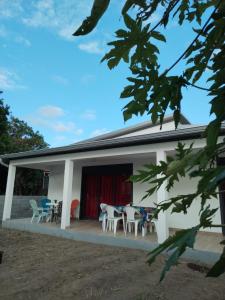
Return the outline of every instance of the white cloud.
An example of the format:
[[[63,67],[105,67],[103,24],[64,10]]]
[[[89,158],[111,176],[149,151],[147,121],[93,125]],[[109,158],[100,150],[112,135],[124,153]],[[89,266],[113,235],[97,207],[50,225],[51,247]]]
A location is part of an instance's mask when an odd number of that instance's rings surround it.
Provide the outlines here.
[[[104,50],[101,46],[99,42],[100,41],[90,41],[92,42],[83,43],[79,44],[78,47],[81,50],[91,54],[102,54]]]
[[[24,18],[23,17],[23,21],[26,25],[34,27],[57,27],[58,23],[57,19],[55,17],[56,14],[53,0],[41,0],[33,3],[33,5],[34,11],[30,14],[32,15]]]
[[[67,0],[0,0],[0,18],[3,19],[10,18],[14,18],[18,22],[25,24],[27,26],[35,28],[43,28],[51,31],[55,33],[60,37],[69,41],[78,41],[78,38],[73,37],[72,35],[82,22],[90,13],[93,2],[93,0],[77,0],[75,1]],[[102,47],[98,44],[92,44],[93,45],[89,45],[90,49],[85,51],[93,51],[89,53],[102,53]]]
[[[41,116],[49,118],[54,118],[59,117],[65,115],[65,114],[64,110],[61,107],[48,105],[46,106],[44,106],[40,107],[38,111]]]
[[[25,45],[26,47],[30,47],[31,46],[31,42],[27,39],[22,36],[18,36],[15,38],[15,42],[18,43]]]
[[[57,121],[59,122],[52,123],[48,123],[48,126],[56,132],[67,133],[71,133],[75,135],[81,135],[83,133],[83,129],[79,128],[77,128],[74,122]]]
[[[17,16],[23,12],[22,1],[23,0],[0,0],[0,17],[5,18],[12,18]]]
[[[70,132],[75,131],[75,124],[72,122],[65,122],[60,121],[53,123],[49,124],[52,129],[57,132]]]
[[[81,116],[82,119],[88,120],[92,121],[90,120],[95,120],[96,118],[96,112],[93,110],[88,110],[84,112]]]
[[[73,1],[63,0],[37,0],[32,2],[29,9],[29,13],[25,14],[22,19],[22,22],[28,26],[35,27],[47,28],[56,31],[58,35],[68,40],[74,40],[72,34],[81,23],[86,16],[90,13],[90,9],[92,4],[92,0]]]
[[[81,79],[80,78],[82,84],[87,85],[95,80],[96,77],[94,75],[90,74],[86,74],[82,76]]]
[[[39,107],[35,112],[27,117],[27,121],[33,125],[34,126],[40,127],[51,130],[55,133],[60,133],[69,134],[73,136],[78,136],[82,134],[83,133],[83,129],[82,128],[78,128],[74,122],[72,121],[65,120],[65,112],[61,107],[55,106],[47,105],[45,106]],[[63,135],[57,135],[60,136],[65,136]]]
[[[57,135],[53,137],[51,144],[52,147],[56,147],[66,145],[73,144],[81,139],[79,137],[75,137],[72,135],[67,136],[65,135]]]
[[[15,42],[23,45],[27,47],[29,47],[31,46],[31,42],[26,38],[13,32],[8,30],[4,25],[0,25],[0,37],[5,38],[7,40],[12,40],[10,41]]]
[[[49,127],[50,122],[49,121],[44,119],[38,115],[37,116],[37,112],[33,113],[35,114],[30,114],[30,115],[26,117],[26,120],[30,123],[35,126],[44,127]]]
[[[105,128],[101,128],[103,129],[97,129],[92,132],[90,136],[93,137],[100,135],[105,134],[109,132],[110,131]]]
[[[77,135],[81,135],[84,131],[83,129],[79,128],[77,129],[73,132]]]
[[[53,81],[54,81],[59,84],[62,85],[66,86],[67,84],[68,86],[69,80],[68,79],[62,76],[58,75],[53,75],[52,77]]]
[[[7,70],[8,69],[0,68],[0,90],[7,90],[22,89],[27,88],[18,82],[20,81],[18,76],[15,72]]]
[[[73,41],[74,40],[74,36],[71,34],[75,31],[74,28],[75,28],[73,24],[69,25],[67,25],[67,26],[63,28],[58,31],[59,36],[69,41]]]

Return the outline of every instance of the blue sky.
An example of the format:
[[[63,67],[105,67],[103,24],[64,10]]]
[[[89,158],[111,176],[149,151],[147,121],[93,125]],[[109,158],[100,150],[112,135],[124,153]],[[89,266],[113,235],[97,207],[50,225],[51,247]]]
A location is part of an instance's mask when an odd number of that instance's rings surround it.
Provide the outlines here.
[[[51,146],[58,146],[72,143],[102,133],[147,120],[147,116],[134,118],[124,124],[122,110],[127,101],[119,99],[119,95],[126,83],[126,77],[130,75],[126,65],[122,64],[111,72],[104,63],[100,64],[100,59],[107,50],[107,42],[111,41],[115,30],[124,25],[120,15],[121,1],[113,0],[109,9],[95,31],[88,36],[76,38],[72,37],[73,33],[90,11],[92,0],[11,0],[0,0],[0,90],[3,90],[6,103],[10,105],[12,114],[28,122],[35,130],[39,130]],[[167,44],[161,44],[161,65],[167,68],[185,48],[194,35],[186,25],[181,30],[174,19],[167,31]],[[184,92],[183,113],[192,123],[206,123],[209,119],[209,99],[206,92],[192,89]],[[153,24],[161,17],[155,13],[152,20]],[[182,63],[177,68],[178,72],[182,67]]]

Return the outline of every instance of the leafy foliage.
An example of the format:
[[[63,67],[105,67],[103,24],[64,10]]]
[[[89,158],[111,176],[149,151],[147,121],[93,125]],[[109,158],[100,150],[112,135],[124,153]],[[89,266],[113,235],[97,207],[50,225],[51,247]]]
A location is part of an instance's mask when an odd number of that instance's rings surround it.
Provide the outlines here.
[[[183,254],[187,247],[193,248],[197,231],[202,228],[225,226],[225,224],[213,224],[213,217],[218,209],[210,208],[210,199],[218,199],[218,187],[225,179],[225,169],[217,164],[217,158],[225,153],[225,140],[219,138],[225,118],[225,44],[224,40],[225,34],[225,0],[206,0],[202,1],[190,0],[126,0],[122,9],[122,14],[125,26],[115,31],[116,39],[108,44],[111,48],[101,60],[107,62],[109,69],[113,69],[122,61],[128,64],[131,74],[127,79],[128,83],[120,95],[121,99],[127,99],[128,103],[122,108],[125,121],[137,115],[149,114],[153,123],[158,121],[162,124],[165,115],[168,109],[173,111],[175,127],[179,125],[182,99],[184,89],[197,88],[208,92],[210,99],[212,120],[208,125],[205,131],[206,146],[200,150],[194,149],[193,145],[189,146],[179,143],[177,147],[175,156],[168,156],[166,162],[162,161],[157,165],[152,164],[148,165],[131,178],[135,182],[149,182],[149,189],[146,193],[145,198],[156,191],[165,183],[167,191],[171,190],[176,182],[186,175],[189,179],[198,178],[197,188],[192,194],[180,195],[157,204],[156,215],[171,208],[172,213],[186,213],[194,201],[200,201],[201,205],[199,213],[199,223],[194,227],[180,231],[168,239],[149,254],[149,264],[153,263],[157,255],[167,250],[171,253],[162,272],[161,279],[163,279],[167,270],[178,262],[179,257]],[[174,17],[179,25],[190,24],[195,34],[195,38],[191,41],[187,47],[170,67],[164,68],[159,63],[160,49],[159,45],[166,42],[166,29]],[[224,251],[217,263],[212,268],[206,276],[218,276],[225,271]],[[182,60],[187,64],[182,73],[169,74]],[[161,15],[160,20],[153,26],[150,20],[154,13]],[[196,85],[201,78],[210,84],[209,88]]]
[[[43,136],[39,132],[35,132],[27,123],[12,116],[10,112],[10,108],[7,104],[6,106],[2,98],[0,101],[0,155],[8,153],[12,153],[32,150],[36,150],[48,147],[48,144],[44,140]],[[17,168],[16,178],[15,183],[15,191],[14,191],[17,195],[38,194],[43,192],[42,190],[43,172],[38,170],[22,169],[24,168]],[[0,193],[5,193],[5,188],[7,175],[7,171],[4,167],[0,166],[2,177],[1,175],[2,181],[0,187]]]
[[[4,106],[3,99],[0,99],[0,153],[6,153],[7,149],[8,141],[8,136],[7,134],[9,125],[8,122],[8,117],[10,113],[9,110],[9,106],[5,105]]]
[[[166,263],[161,274],[160,281],[164,278],[166,271],[168,271],[169,270],[171,266],[176,265],[177,263],[178,258],[185,252],[186,248],[186,247],[193,248],[196,236],[197,233],[200,227],[196,226],[189,229],[181,230],[180,231],[176,232],[174,236],[170,237],[162,244],[149,253],[148,263],[151,264],[155,261],[156,257],[165,250],[173,252],[172,253]]]

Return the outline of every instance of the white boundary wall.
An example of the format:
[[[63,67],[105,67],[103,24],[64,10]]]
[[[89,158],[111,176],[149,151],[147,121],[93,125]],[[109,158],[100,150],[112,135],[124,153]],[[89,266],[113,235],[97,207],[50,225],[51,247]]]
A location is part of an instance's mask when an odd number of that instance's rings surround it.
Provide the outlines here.
[[[44,196],[13,196],[12,207],[12,213],[11,217],[12,219],[21,218],[31,217],[32,215],[32,211],[29,202],[30,199],[34,199],[38,201],[40,201],[42,197],[46,197]],[[2,220],[3,210],[4,203],[5,199],[5,195],[0,195],[0,220]]]

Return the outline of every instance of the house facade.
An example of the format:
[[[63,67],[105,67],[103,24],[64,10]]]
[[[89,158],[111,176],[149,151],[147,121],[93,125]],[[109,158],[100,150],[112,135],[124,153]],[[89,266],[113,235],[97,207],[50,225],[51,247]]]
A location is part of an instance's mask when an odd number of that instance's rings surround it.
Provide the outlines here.
[[[8,165],[8,176],[4,209],[3,214],[3,221],[10,219],[15,177],[17,166],[50,171],[49,176],[48,199],[55,199],[63,201],[61,228],[64,229],[70,226],[70,206],[72,198],[80,200],[80,206],[76,216],[81,219],[98,219],[100,208],[100,203],[105,203],[113,205],[124,205],[131,203],[136,206],[151,207],[175,195],[190,193],[197,187],[197,179],[182,178],[174,187],[172,191],[168,193],[164,185],[154,194],[142,201],[142,198],[149,187],[147,183],[132,183],[128,181],[130,175],[135,174],[146,164],[152,163],[157,164],[161,161],[165,161],[168,155],[174,155],[178,141],[184,142],[187,146],[194,142],[194,149],[201,149],[205,144],[205,140],[202,136],[206,126],[194,126],[182,115],[181,122],[177,130],[175,130],[172,116],[164,118],[164,123],[161,131],[159,124],[154,125],[150,122],[146,122],[99,136],[67,146],[5,155],[0,158],[3,163]],[[168,237],[169,228],[180,229],[196,225],[198,221],[198,215],[200,207],[200,199],[196,199],[190,208],[188,214],[184,215],[167,212],[160,212],[158,219],[158,243],[162,242]],[[219,207],[214,219],[215,224],[221,223],[221,219],[225,218],[225,211],[222,198],[210,201],[211,207]],[[220,228],[206,229],[212,232],[221,232]],[[221,133],[221,139],[225,132],[225,127]]]

